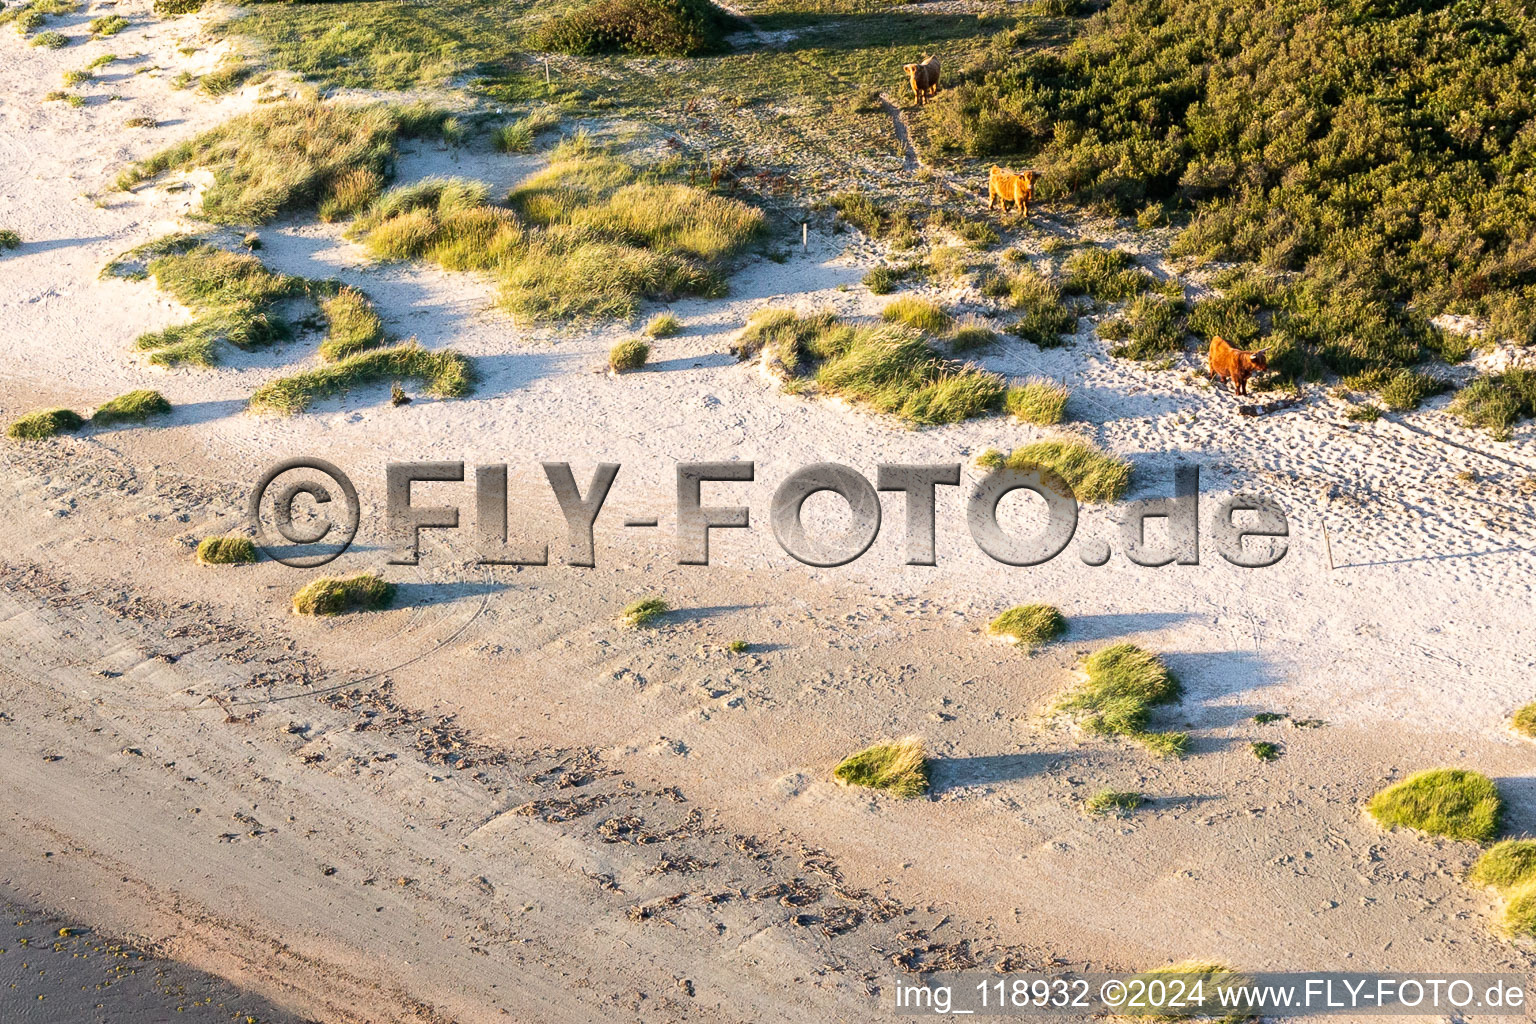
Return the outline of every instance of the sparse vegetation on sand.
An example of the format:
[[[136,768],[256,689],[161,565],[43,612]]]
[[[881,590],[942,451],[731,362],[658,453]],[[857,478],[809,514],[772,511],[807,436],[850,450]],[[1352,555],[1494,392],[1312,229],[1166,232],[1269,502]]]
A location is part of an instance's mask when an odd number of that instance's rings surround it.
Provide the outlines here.
[[[113,14],[93,19],[88,26],[92,35],[100,37],[107,37],[115,35],[128,27],[129,23],[127,19],[120,15]]]
[[[1063,420],[1070,392],[1067,387],[1043,378],[1035,378],[1022,385],[1010,387],[1006,393],[1004,405],[1007,412],[1021,421],[1037,425],[1051,425],[1059,423]]]
[[[1503,802],[1496,785],[1483,774],[1464,769],[1435,769],[1420,772],[1374,795],[1367,805],[1368,812],[1384,827],[1405,827],[1454,839],[1486,842],[1497,834],[1502,820]]]
[[[256,562],[257,556],[255,545],[249,538],[238,536],[205,537],[199,544],[196,553],[196,562],[207,565],[236,564],[248,564]],[[297,608],[297,597],[295,603]]]
[[[1500,923],[1510,936],[1536,936],[1536,840],[1514,839],[1497,843],[1488,849],[1473,866],[1467,877],[1470,882],[1495,888],[1505,900]]]
[[[694,56],[721,50],[726,33],[736,24],[735,19],[707,0],[586,0],[573,10],[564,10],[551,17],[534,35],[537,47],[580,55],[623,53],[668,57]]]
[[[1013,451],[1003,463],[1009,468],[1023,470],[1041,467],[1053,471],[1069,486],[1077,500],[1092,503],[1103,503],[1118,500],[1129,485],[1133,466],[1127,461],[1106,453],[1087,441],[1074,438],[1061,438],[1034,442]]]
[[[1363,403],[1350,407],[1345,413],[1345,418],[1353,422],[1374,422],[1380,419],[1383,413],[1383,408],[1373,403]]]
[[[345,199],[358,200],[355,173],[362,172],[381,182],[400,137],[438,132],[446,114],[424,106],[358,105],[292,102],[263,106],[131,166],[118,179],[117,186],[124,190],[172,169],[208,168],[216,180],[203,194],[201,216],[219,224],[261,224],[287,212],[325,206],[334,217],[344,212]]]
[[[1077,315],[1063,304],[1061,287],[1029,266],[1023,267],[1006,280],[1009,305],[1021,315],[1009,328],[1010,332],[1042,348],[1055,348],[1063,343],[1063,336],[1075,330]]]
[[[97,407],[92,417],[92,424],[105,425],[122,422],[141,422],[152,415],[167,414],[171,411],[171,405],[160,392],[149,389],[137,389],[111,399]]]
[[[291,603],[295,613],[309,615],[331,616],[350,611],[369,611],[387,608],[393,601],[396,591],[395,585],[387,582],[376,574],[360,573],[346,578],[325,577],[314,580],[296,592]]]
[[[29,2],[0,9],[0,24],[14,23],[19,33],[24,36],[46,23],[48,17],[73,13],[80,7],[76,0],[29,0]]]
[[[70,39],[62,33],[52,30],[39,33],[31,38],[30,45],[36,47],[41,47],[49,49],[59,49],[69,45]]]
[[[538,108],[521,117],[498,128],[493,134],[493,144],[497,151],[507,153],[526,153],[532,151],[538,136],[557,127],[561,120],[561,111],[557,106],[547,105]]]
[[[1187,744],[1187,735],[1180,733],[1147,731],[1152,707],[1176,701],[1182,692],[1178,682],[1156,656],[1132,644],[1122,643],[1101,649],[1083,663],[1088,679],[1059,700],[1055,710],[1072,715],[1087,733],[1126,737],[1163,756],[1181,756]]]
[[[953,321],[951,315],[935,302],[913,296],[903,296],[886,304],[881,313],[883,319],[892,323],[904,324],[929,334],[940,335],[949,329]]]
[[[884,295],[893,292],[904,276],[903,272],[897,268],[886,265],[878,265],[866,272],[860,282],[869,288],[871,294]]]
[[[625,625],[634,628],[644,627],[653,624],[670,610],[666,600],[653,596],[638,600],[625,607],[621,614],[621,619]]]
[[[328,325],[328,334],[318,350],[324,362],[336,362],[383,344],[386,337],[382,320],[365,295],[349,286],[342,286],[335,295],[321,302],[320,307]]]
[[[877,744],[847,757],[834,768],[833,777],[846,784],[881,790],[902,798],[915,797],[926,793],[930,784],[930,765],[921,738],[907,737],[893,742]]]
[[[998,341],[998,335],[994,330],[980,321],[972,319],[956,324],[947,335],[951,353],[962,353],[990,347]]]
[[[19,440],[42,440],[64,432],[73,432],[84,425],[85,419],[73,411],[64,407],[36,412],[23,416],[11,423],[7,429],[7,437]]]
[[[8,229],[0,229],[0,253],[4,253],[5,251],[19,248],[23,242],[18,232]]]
[[[728,652],[734,654],[743,654],[749,652],[751,645],[747,640],[737,639],[729,642],[726,646]]]
[[[1511,718],[1511,728],[1517,733],[1528,738],[1536,739],[1536,703],[1532,703],[1519,708]]]
[[[1282,753],[1282,749],[1278,744],[1267,741],[1254,741],[1249,744],[1250,753],[1258,760],[1267,762],[1278,759]]]
[[[1536,416],[1536,370],[1522,367],[1513,367],[1502,372],[1478,377],[1456,395],[1447,411],[1459,418],[1464,425],[1484,429],[1501,439],[1508,439],[1515,423]]]
[[[675,336],[680,333],[683,328],[682,322],[673,314],[668,312],[655,315],[646,325],[643,332],[646,336],[656,339],[663,339]]]
[[[637,369],[644,365],[650,354],[650,346],[643,340],[637,338],[623,341],[614,345],[610,351],[608,359],[609,369],[616,373]]]
[[[1417,408],[1422,400],[1445,391],[1450,387],[1449,382],[1434,375],[1409,369],[1376,368],[1344,377],[1342,382],[1345,387],[1358,391],[1379,393],[1383,403],[1390,409],[1401,412]]]
[[[317,400],[346,393],[359,386],[389,380],[412,379],[421,380],[425,394],[440,398],[462,397],[470,392],[475,380],[470,360],[451,350],[427,350],[413,339],[388,347],[371,349],[294,375],[267,382],[256,389],[248,403],[252,410],[290,415],[304,411]]]
[[[1084,802],[1084,810],[1091,814],[1113,814],[1123,818],[1138,809],[1146,802],[1144,796],[1138,792],[1118,791],[1103,788]]]
[[[1183,302],[1152,294],[1144,294],[1137,297],[1128,307],[1124,315],[1104,322],[1099,326],[1099,335],[1105,339],[1122,343],[1111,349],[1111,354],[1118,357],[1145,360],[1179,351],[1183,348],[1186,330]]]
[[[1031,651],[1053,640],[1065,631],[1067,621],[1055,607],[1043,604],[1030,604],[1010,608],[996,617],[988,624],[987,631],[990,635],[1005,638],[1018,645],[1027,651]]]

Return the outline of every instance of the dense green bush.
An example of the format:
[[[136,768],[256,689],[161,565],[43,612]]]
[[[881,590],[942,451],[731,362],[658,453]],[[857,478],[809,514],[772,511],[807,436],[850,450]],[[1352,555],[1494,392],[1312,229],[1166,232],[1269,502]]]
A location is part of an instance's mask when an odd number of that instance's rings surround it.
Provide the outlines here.
[[[932,143],[978,156],[1019,152],[1044,171],[1042,197],[1063,197],[1130,215],[1155,202],[1174,202],[1193,214],[1174,250],[1192,258],[1247,261],[1300,276],[1277,293],[1276,344],[1279,367],[1290,376],[1408,364],[1426,353],[1448,354],[1425,317],[1447,310],[1486,317],[1494,337],[1536,343],[1536,158],[1536,14],[1513,0],[1474,5],[1462,0],[1112,0],[1063,48],[997,51],[930,104],[924,117]]]
[[[618,52],[674,57],[691,56],[721,50],[725,35],[735,23],[733,18],[707,0],[593,0],[575,11],[552,18],[541,27],[535,40],[540,48],[582,55]]]

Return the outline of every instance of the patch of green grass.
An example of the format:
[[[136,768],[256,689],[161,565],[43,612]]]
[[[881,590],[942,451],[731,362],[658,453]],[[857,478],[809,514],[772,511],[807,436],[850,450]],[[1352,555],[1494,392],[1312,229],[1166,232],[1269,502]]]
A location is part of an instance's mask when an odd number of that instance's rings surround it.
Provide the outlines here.
[[[1037,425],[1050,425],[1059,423],[1063,420],[1070,393],[1069,388],[1044,378],[1035,378],[1022,385],[1010,387],[1005,397],[1004,408],[1011,415],[1022,421]]]
[[[431,108],[294,102],[266,105],[134,164],[118,177],[117,188],[126,189],[170,170],[200,167],[213,171],[215,181],[203,194],[201,216],[216,224],[261,224],[285,213],[314,208],[333,198],[334,189],[351,172],[366,169],[382,180],[400,137],[436,131],[445,115]]]
[[[888,303],[882,310],[882,318],[888,322],[903,324],[934,335],[943,334],[953,323],[953,317],[936,303],[913,296],[903,296]]]
[[[1260,712],[1252,716],[1254,723],[1261,725],[1272,724],[1284,720],[1289,717],[1286,713],[1264,712]]]
[[[346,578],[325,577],[314,580],[299,590],[292,599],[292,606],[295,613],[308,615],[331,616],[350,611],[369,611],[387,608],[392,604],[396,591],[395,585],[384,581],[378,574],[360,573]]]
[[[1501,890],[1510,889],[1536,879],[1536,840],[1526,839],[1511,839],[1496,843],[1482,854],[1468,874],[1468,880],[1475,884],[1488,886]]]
[[[1030,604],[1010,608],[993,619],[987,626],[987,632],[993,636],[1006,638],[1027,651],[1031,651],[1050,642],[1062,634],[1066,628],[1066,620],[1055,607],[1043,604]]]
[[[0,229],[0,252],[17,249],[22,245],[22,240],[20,234],[14,230],[6,229]]]
[[[1255,741],[1250,743],[1250,753],[1258,760],[1266,762],[1276,760],[1281,756],[1282,750],[1278,744],[1266,741]]]
[[[1514,367],[1500,373],[1480,376],[1459,391],[1447,410],[1468,427],[1485,429],[1498,438],[1507,439],[1516,422],[1536,416],[1536,370],[1520,367]]]
[[[750,650],[750,646],[749,642],[741,639],[731,640],[726,646],[726,650],[730,653],[735,654],[741,654],[746,653]]]
[[[1000,469],[1007,464],[1007,454],[991,447],[985,449],[975,457],[975,463],[977,467],[991,471]]]
[[[681,332],[683,325],[679,318],[669,312],[656,315],[645,326],[643,333],[654,339],[663,339],[675,336]]]
[[[328,334],[319,349],[320,359],[331,364],[384,344],[386,336],[382,320],[366,296],[349,286],[343,286],[334,296],[321,302],[320,308],[328,324]]]
[[[1443,392],[1451,386],[1447,381],[1437,376],[1409,369],[1376,368],[1344,377],[1342,384],[1356,391],[1378,392],[1387,408],[1400,412],[1416,409],[1423,399]]]
[[[1129,299],[1148,289],[1154,283],[1150,275],[1136,268],[1130,257],[1121,250],[1095,247],[1076,250],[1064,263],[1063,291],[1068,294],[1087,294],[1098,300],[1112,302]]]
[[[1124,493],[1131,479],[1132,465],[1126,461],[1104,452],[1089,442],[1072,438],[1037,441],[1015,450],[1005,463],[1011,468],[1022,470],[1041,467],[1054,471],[1071,489],[1077,500],[1090,503],[1103,503],[1115,501]]]
[[[129,23],[127,19],[120,15],[114,14],[93,19],[88,26],[91,34],[100,37],[109,37],[115,35],[128,27]]]
[[[1165,756],[1181,754],[1187,742],[1185,734],[1148,732],[1147,727],[1153,707],[1177,701],[1181,694],[1180,685],[1157,657],[1127,642],[1100,649],[1083,663],[1088,679],[1062,698],[1056,709],[1074,716],[1084,730],[1093,734],[1124,736]]]
[[[1091,814],[1113,814],[1119,817],[1125,817],[1142,806],[1147,801],[1141,793],[1103,789],[1091,796],[1084,804],[1085,810]]]
[[[70,39],[58,31],[47,31],[38,34],[31,39],[30,44],[35,47],[42,47],[50,49],[58,49],[69,45]]]
[[[78,70],[70,70],[64,72],[62,78],[63,82],[66,87],[74,87],[89,82],[94,78],[93,72],[87,69],[80,69]]]
[[[862,283],[868,287],[872,294],[882,295],[892,293],[905,275],[897,268],[885,264],[871,268],[862,279]]]
[[[974,320],[969,320],[955,325],[947,336],[951,353],[961,353],[990,347],[998,341],[998,334],[984,323]]]
[[[1062,292],[1058,285],[1029,267],[1023,267],[1008,279],[1008,300],[1011,307],[1021,313],[1020,318],[1009,327],[1010,332],[1042,348],[1059,347],[1063,342],[1062,336],[1075,331],[1077,316],[1061,302]]]
[[[608,361],[610,369],[616,373],[637,369],[645,364],[650,354],[650,347],[645,341],[638,339],[630,339],[617,343],[610,351]]]
[[[171,17],[200,12],[208,0],[154,0],[153,10],[163,17]]]
[[[1103,323],[1099,331],[1101,337],[1124,342],[1111,349],[1111,354],[1117,357],[1145,360],[1181,350],[1184,345],[1186,326],[1183,303],[1157,295],[1139,295],[1128,307],[1123,317]]]
[[[801,317],[794,310],[780,307],[761,307],[750,314],[746,325],[732,344],[732,351],[740,359],[746,359],[766,350],[776,355],[791,370],[796,369],[802,354],[821,359],[828,353],[820,349],[820,339],[829,336],[837,329],[841,330],[835,315],[827,312]]]
[[[20,35],[25,35],[45,23],[50,16],[74,13],[78,8],[78,4],[72,0],[31,0],[29,2],[0,9],[0,24],[14,23]]]
[[[250,409],[288,415],[302,412],[316,401],[346,393],[357,387],[386,380],[415,379],[421,381],[426,394],[441,398],[462,397],[470,392],[474,381],[473,369],[468,359],[452,350],[425,350],[414,339],[389,347],[372,349],[291,376],[270,381],[258,387],[249,400]]]
[[[1536,703],[1532,703],[1519,708],[1511,718],[1511,727],[1519,734],[1528,738],[1536,739]]]
[[[502,126],[493,133],[493,145],[498,152],[509,153],[526,153],[533,150],[537,136],[560,126],[561,112],[558,107],[547,105],[534,110],[515,121]]]
[[[653,624],[670,610],[666,601],[659,597],[652,596],[638,600],[625,607],[621,614],[621,621],[627,626],[634,628],[644,627]]]
[[[1402,826],[1455,839],[1485,842],[1497,835],[1502,818],[1503,802],[1496,785],[1483,774],[1463,769],[1435,769],[1420,772],[1376,794],[1367,805],[1368,812],[1382,825],[1388,827]]]
[[[110,424],[122,422],[141,422],[152,415],[168,414],[172,407],[160,392],[149,389],[137,389],[111,399],[96,408],[91,421],[96,424]]]
[[[846,784],[876,789],[904,799],[919,796],[928,791],[930,783],[930,764],[920,738],[908,737],[893,742],[877,744],[851,755],[838,764],[833,771],[834,778]]]
[[[32,413],[24,416],[11,423],[7,430],[7,436],[13,439],[24,440],[42,440],[64,432],[73,432],[83,426],[86,420],[70,409],[57,408]]]
[[[938,355],[916,329],[888,324],[883,327],[858,329],[843,335],[814,372],[819,388],[893,415],[915,426],[959,422],[998,409],[1004,398],[1007,386],[1001,377],[970,364],[961,364]]]
[[[1376,422],[1384,412],[1380,407],[1370,402],[1353,406],[1346,411],[1345,415],[1347,419],[1353,422]]]
[[[252,541],[248,538],[240,536],[205,537],[199,544],[196,551],[196,562],[205,565],[234,564],[250,564],[257,561],[257,551]]]
[[[561,11],[548,19],[533,35],[537,47],[585,56],[608,53],[620,53],[667,57],[690,57],[722,50],[726,33],[736,27],[736,20],[707,0],[585,0],[578,7]]]

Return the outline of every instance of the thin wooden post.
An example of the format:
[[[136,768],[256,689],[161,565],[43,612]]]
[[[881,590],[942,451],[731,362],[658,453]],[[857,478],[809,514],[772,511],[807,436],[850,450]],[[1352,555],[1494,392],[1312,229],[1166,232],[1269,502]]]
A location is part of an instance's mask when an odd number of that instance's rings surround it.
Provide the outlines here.
[[[551,84],[551,79],[549,62],[549,58],[546,56],[543,60],[546,85]]]
[[[802,223],[802,247],[803,251],[808,250],[808,221]]]
[[[1322,522],[1329,571],[1334,571],[1334,563],[1331,548],[1331,541],[1326,521],[1326,508],[1323,513]]]

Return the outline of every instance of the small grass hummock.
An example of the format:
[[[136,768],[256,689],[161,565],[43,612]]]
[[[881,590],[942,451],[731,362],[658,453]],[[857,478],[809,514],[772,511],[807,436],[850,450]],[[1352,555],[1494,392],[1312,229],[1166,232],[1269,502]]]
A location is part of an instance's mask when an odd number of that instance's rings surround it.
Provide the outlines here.
[[[1282,753],[1282,749],[1278,744],[1267,741],[1254,741],[1249,744],[1250,753],[1258,760],[1266,762],[1278,759]]]
[[[462,397],[471,391],[474,381],[473,367],[467,358],[451,350],[426,350],[414,338],[393,346],[368,350],[291,376],[270,381],[258,387],[249,400],[250,409],[288,415],[303,412],[317,400],[346,393],[356,387],[381,381],[408,378],[423,381],[425,394],[440,398]]]
[[[653,596],[638,600],[625,607],[621,614],[621,620],[627,627],[638,628],[653,624],[669,611],[669,606],[663,598]]]
[[[30,39],[30,46],[41,47],[49,49],[58,49],[69,45],[70,39],[62,33],[50,30],[38,34]]]
[[[141,422],[152,415],[167,414],[171,411],[171,405],[160,392],[149,389],[137,389],[111,399],[97,408],[92,417],[93,424],[104,425],[122,422]]]
[[[1469,882],[1494,888],[1506,899],[1501,920],[1505,931],[1512,936],[1536,936],[1536,839],[1511,839],[1494,844],[1480,857],[1468,874]]]
[[[748,641],[741,639],[731,640],[726,646],[726,650],[730,653],[735,654],[743,654],[750,651],[751,646]]]
[[[1058,701],[1055,710],[1074,715],[1079,725],[1090,734],[1124,736],[1163,756],[1181,756],[1187,744],[1187,735],[1180,733],[1154,733],[1147,730],[1152,707],[1177,701],[1182,691],[1178,682],[1156,656],[1130,643],[1122,643],[1103,648],[1083,662],[1088,679]]]
[[[115,35],[128,27],[129,23],[125,17],[115,14],[94,18],[89,24],[89,29],[92,35],[100,37],[107,37]]]
[[[988,635],[1005,638],[1030,652],[1063,634],[1067,621],[1055,607],[1044,604],[1030,604],[1010,608],[999,615],[987,625]]]
[[[360,573],[346,578],[323,577],[307,584],[294,595],[292,602],[293,611],[298,614],[328,616],[338,615],[350,611],[368,611],[388,608],[393,601],[396,591],[395,585],[387,582],[376,574]]]
[[[1060,423],[1063,419],[1070,392],[1068,388],[1045,378],[1034,378],[1024,384],[1010,387],[1005,395],[1004,408],[1012,416],[1021,421],[1037,425],[1052,425]]]
[[[1064,438],[1034,442],[1017,449],[1007,458],[1006,465],[1013,469],[1045,468],[1055,472],[1071,489],[1077,500],[1090,503],[1103,503],[1118,500],[1129,485],[1133,468],[1129,462],[1104,452],[1090,442],[1074,438]]]
[[[1141,807],[1147,800],[1140,792],[1119,791],[1104,789],[1096,793],[1085,801],[1084,808],[1088,814],[1113,814],[1119,817],[1126,817],[1133,811]]]
[[[69,409],[56,408],[36,412],[23,416],[10,424],[7,430],[7,437],[20,440],[42,440],[64,432],[72,432],[81,428],[86,421],[77,413]]]
[[[888,322],[906,325],[932,335],[939,335],[948,330],[953,322],[953,317],[938,304],[915,296],[902,296],[887,303],[880,316]]]
[[[834,778],[845,784],[881,790],[902,798],[915,797],[926,793],[930,784],[930,765],[920,737],[907,737],[892,742],[873,745],[846,758],[833,769]]]
[[[690,57],[723,50],[725,36],[736,24],[735,18],[708,0],[585,0],[573,8],[565,8],[550,17],[533,33],[536,48],[586,56],[608,53],[621,53],[662,57]]]
[[[199,544],[196,551],[196,561],[202,565],[250,564],[257,561],[257,553],[254,543],[248,538],[240,536],[205,537]]]
[[[616,373],[637,369],[645,364],[650,354],[650,345],[638,338],[620,342],[614,345],[610,351],[608,359],[609,369]]]
[[[952,353],[962,353],[992,347],[998,340],[998,333],[984,323],[974,319],[969,319],[954,326],[950,331],[947,338]]]
[[[349,286],[343,286],[335,295],[321,303],[321,310],[328,324],[328,335],[319,348],[320,358],[326,362],[336,362],[364,351],[376,348],[385,341],[383,321],[365,295]]]
[[[1020,318],[1010,326],[1009,331],[1041,348],[1054,348],[1063,344],[1063,335],[1073,332],[1077,321],[1076,313],[1063,304],[1061,286],[1027,266],[1022,268],[1007,281],[1007,295],[1010,306],[1020,313]]]
[[[681,320],[671,312],[656,314],[646,325],[643,332],[646,336],[656,339],[663,339],[675,336],[680,333],[683,327]]]
[[[20,248],[22,241],[21,237],[18,232],[8,229],[0,229],[0,253],[10,250]]]
[[[518,120],[502,126],[493,133],[493,145],[498,152],[509,153],[527,153],[533,149],[537,136],[558,126],[561,119],[561,113],[558,107],[547,106],[536,109]]]
[[[1518,734],[1527,738],[1536,739],[1536,703],[1532,703],[1519,708],[1511,718],[1511,728]]]
[[[1454,839],[1486,842],[1497,834],[1502,820],[1503,802],[1495,782],[1478,772],[1462,769],[1435,769],[1419,772],[1373,796],[1365,809],[1384,827],[1400,826]]]

